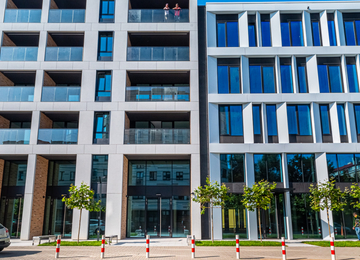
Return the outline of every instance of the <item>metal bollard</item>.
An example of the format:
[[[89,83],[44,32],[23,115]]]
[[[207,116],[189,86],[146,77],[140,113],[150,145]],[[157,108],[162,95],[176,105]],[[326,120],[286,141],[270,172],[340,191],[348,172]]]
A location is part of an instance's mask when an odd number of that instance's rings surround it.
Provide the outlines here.
[[[322,228],[318,227],[318,233],[321,237],[321,229]]]
[[[269,228],[269,236],[273,235],[272,234],[272,231],[270,226]]]
[[[334,241],[334,237],[331,237],[330,240],[331,254],[331,260],[336,260],[335,250]]]
[[[301,229],[302,235],[304,235],[304,231],[302,226]]]
[[[236,235],[236,259],[240,259],[240,255],[239,240],[239,235]]]
[[[58,235],[57,240],[56,249],[55,258],[59,258],[60,246],[61,241],[61,237],[62,236]]]
[[[101,259],[105,258],[104,257],[105,251],[105,237],[103,234],[102,236],[101,251]]]
[[[192,238],[191,242],[191,246],[192,258],[195,258],[195,235],[193,235]]]
[[[337,235],[337,228],[335,226],[335,235]]]
[[[149,258],[149,251],[150,237],[149,235],[146,235],[146,258]]]
[[[285,260],[286,260],[286,253],[285,238],[283,237],[281,238],[282,248],[282,259]]]

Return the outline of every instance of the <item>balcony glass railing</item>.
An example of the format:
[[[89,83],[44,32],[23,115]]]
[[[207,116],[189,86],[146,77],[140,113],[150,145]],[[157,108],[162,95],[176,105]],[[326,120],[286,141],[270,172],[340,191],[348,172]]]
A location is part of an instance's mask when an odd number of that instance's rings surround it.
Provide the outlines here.
[[[66,87],[67,86],[61,87],[62,86],[56,87],[44,86],[42,90],[42,97],[41,101],[44,102],[79,102],[80,100],[80,87],[78,86],[70,87],[72,86]]]
[[[7,23],[40,23],[41,21],[41,9],[6,9],[5,12],[4,22]]]
[[[51,23],[84,23],[85,21],[85,9],[50,9],[49,12],[49,17],[48,22]]]
[[[126,101],[150,101],[154,102],[159,101],[189,101],[189,94],[190,88],[187,86],[177,87],[179,86],[131,86],[126,88]]]
[[[32,102],[34,98],[34,87],[30,87],[12,86],[7,87],[3,86],[5,87],[0,87],[0,102]]]
[[[180,11],[176,11],[172,9],[171,10],[153,9],[131,9],[133,10],[129,10],[128,18],[128,22],[131,23],[173,23],[177,22],[182,23],[188,23],[189,21],[189,10],[187,9],[181,9]]]
[[[38,138],[38,144],[77,144],[78,134],[78,129],[39,129]]]
[[[46,50],[45,57],[45,61],[82,61],[83,49],[83,47],[47,47]]]
[[[0,129],[0,144],[29,144],[30,136],[30,129]]]
[[[190,129],[125,129],[124,143],[127,144],[190,144]]]
[[[189,61],[189,47],[128,47],[127,54],[127,60],[130,61]]]
[[[3,46],[5,47],[1,47],[1,53],[0,55],[1,61],[37,61],[38,47],[11,47]]]

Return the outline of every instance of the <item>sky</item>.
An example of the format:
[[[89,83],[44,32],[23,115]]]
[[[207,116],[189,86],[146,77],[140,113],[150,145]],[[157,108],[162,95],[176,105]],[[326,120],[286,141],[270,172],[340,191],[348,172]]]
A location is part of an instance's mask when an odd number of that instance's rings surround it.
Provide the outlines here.
[[[206,2],[279,2],[284,1],[288,2],[297,1],[305,1],[303,0],[198,0],[198,5],[205,5]],[[317,1],[327,1],[325,0],[316,0]],[[307,0],[310,2],[312,2],[312,0]],[[345,1],[343,0],[337,0],[340,1]],[[313,0],[314,2],[315,0]]]

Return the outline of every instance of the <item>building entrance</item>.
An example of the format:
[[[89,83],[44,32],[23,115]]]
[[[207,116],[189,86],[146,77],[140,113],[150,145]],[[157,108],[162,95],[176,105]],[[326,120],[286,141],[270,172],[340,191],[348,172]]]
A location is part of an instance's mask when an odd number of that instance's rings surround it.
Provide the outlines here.
[[[146,206],[147,210],[146,212],[147,226],[146,224],[147,230],[147,235],[155,237],[172,237],[172,222],[171,224],[172,198],[164,198],[158,197],[160,198],[146,198]]]
[[[20,237],[21,227],[22,216],[23,204],[23,196],[19,196],[21,197],[4,197],[3,196],[1,205],[2,204],[0,217],[0,221],[3,225],[9,229],[10,236],[16,238]]]

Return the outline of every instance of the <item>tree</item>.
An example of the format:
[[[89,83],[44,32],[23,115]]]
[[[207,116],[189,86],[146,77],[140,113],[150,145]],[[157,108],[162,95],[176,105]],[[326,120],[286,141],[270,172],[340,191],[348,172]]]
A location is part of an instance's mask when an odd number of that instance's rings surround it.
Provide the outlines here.
[[[82,182],[80,186],[79,187],[75,186],[72,183],[69,189],[69,196],[67,199],[64,195],[62,199],[62,200],[69,209],[78,209],[80,210],[80,214],[78,232],[77,242],[79,243],[79,239],[81,223],[82,211],[83,209],[87,210],[91,212],[93,211],[97,211],[97,212],[101,210],[101,202],[100,200],[96,202],[94,200],[94,191],[90,189],[90,187]]]
[[[211,236],[212,242],[214,242],[214,238],[213,233],[214,235],[213,220],[213,208],[216,207],[223,207],[228,197],[227,195],[228,189],[225,185],[225,184],[220,185],[217,181],[211,183],[208,177],[206,180],[207,185],[201,186],[194,190],[194,196],[192,200],[195,202],[200,203],[201,210],[201,214],[205,213],[206,208],[209,208],[211,213]]]
[[[315,185],[311,184],[309,188],[311,195],[310,194],[311,204],[311,208],[315,211],[326,210],[327,216],[328,225],[329,233],[331,239],[331,234],[329,218],[329,211],[343,211],[346,204],[346,194],[348,193],[347,188],[343,193],[340,188],[336,188],[335,183],[335,179],[332,178],[328,181],[321,182]]]
[[[272,191],[276,188],[276,183],[270,184],[268,181],[262,180],[254,183],[252,187],[249,187],[245,186],[244,188],[244,192],[242,202],[246,209],[250,211],[255,211],[257,208],[259,226],[259,230],[261,242],[262,242],[261,223],[260,215],[260,211],[261,209],[266,210],[269,208],[273,195]]]
[[[354,208],[359,209],[360,209],[360,200],[359,202],[360,196],[360,188],[358,184],[359,183],[354,183],[351,185],[350,196],[355,199],[356,199],[356,201],[351,203],[352,204]]]

